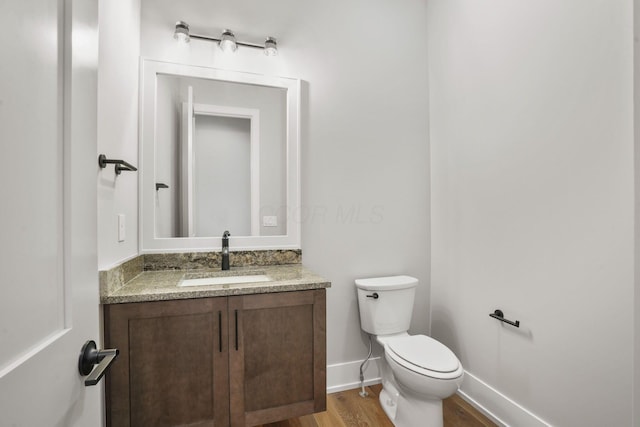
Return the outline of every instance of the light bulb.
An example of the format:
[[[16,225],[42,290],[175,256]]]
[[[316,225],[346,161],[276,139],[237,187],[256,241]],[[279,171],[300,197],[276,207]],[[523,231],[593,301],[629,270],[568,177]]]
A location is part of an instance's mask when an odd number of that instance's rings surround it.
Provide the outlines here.
[[[221,37],[219,44],[220,48],[225,52],[236,52],[237,48],[236,40],[234,34],[229,30],[224,30]]]
[[[272,37],[268,37],[265,42],[264,47],[264,51],[265,55],[270,56],[276,56],[278,55],[277,44],[276,39]]]
[[[177,21],[175,27],[174,37],[178,42],[187,43],[190,41],[189,28],[188,24],[183,21]]]

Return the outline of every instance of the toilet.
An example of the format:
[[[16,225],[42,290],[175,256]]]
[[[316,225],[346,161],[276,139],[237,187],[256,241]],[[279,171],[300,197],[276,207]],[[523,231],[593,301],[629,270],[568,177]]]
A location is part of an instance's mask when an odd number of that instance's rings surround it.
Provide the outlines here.
[[[451,350],[433,338],[423,335],[408,335],[412,315],[417,279],[409,276],[392,276],[356,280],[361,327],[365,331],[375,336],[376,340],[384,347],[384,358],[381,362],[381,369],[383,389],[379,396],[382,407],[389,418],[396,427],[443,427],[442,400],[454,394],[462,383],[464,371],[460,362]]]

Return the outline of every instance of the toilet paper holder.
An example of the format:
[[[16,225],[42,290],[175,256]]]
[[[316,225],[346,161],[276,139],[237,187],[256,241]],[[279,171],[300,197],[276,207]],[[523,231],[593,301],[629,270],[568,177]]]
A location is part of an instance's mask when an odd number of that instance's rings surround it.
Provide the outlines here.
[[[504,318],[504,314],[501,309],[497,309],[493,312],[495,313],[490,313],[489,316],[496,319],[513,326],[515,327],[519,327],[520,323],[518,320],[514,321],[508,320]]]

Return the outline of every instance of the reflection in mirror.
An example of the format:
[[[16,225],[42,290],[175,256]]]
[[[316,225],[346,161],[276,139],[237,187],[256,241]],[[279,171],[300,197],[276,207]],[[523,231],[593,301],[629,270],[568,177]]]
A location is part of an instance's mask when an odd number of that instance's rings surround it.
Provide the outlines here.
[[[141,141],[141,209],[142,251],[154,252],[181,249],[216,249],[223,230],[231,230],[236,249],[299,248],[299,167],[298,162],[299,80],[294,80],[144,60],[141,87],[143,91],[141,113],[142,126]]]
[[[170,188],[156,193],[156,237],[212,237],[220,234],[219,230],[233,230],[236,236],[286,235],[286,222],[277,219],[286,213],[286,89],[174,75],[157,75],[156,156],[156,176],[159,182],[167,184]],[[265,216],[273,219],[266,223],[262,220]]]
[[[258,168],[257,162],[251,162],[252,155],[257,151],[258,144],[251,144],[251,125],[255,120],[232,116],[200,115],[194,112],[193,125],[192,163],[180,173],[183,178],[181,188],[183,196],[193,195],[192,199],[183,201],[182,233],[177,237],[215,236],[222,229],[234,230],[238,235],[260,235],[257,203],[252,203],[252,194],[259,198],[258,189],[253,187],[254,178],[251,173]],[[192,192],[186,191],[191,179]]]

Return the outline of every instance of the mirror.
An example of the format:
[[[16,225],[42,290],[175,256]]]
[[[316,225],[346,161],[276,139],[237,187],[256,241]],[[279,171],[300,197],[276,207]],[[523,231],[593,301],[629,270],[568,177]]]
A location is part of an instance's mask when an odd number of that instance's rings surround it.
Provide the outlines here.
[[[222,232],[229,230],[232,236],[232,250],[300,248],[299,193],[299,80],[147,60],[143,60],[141,78],[141,149],[140,206],[141,252],[168,252],[184,250],[215,250],[220,248]]]
[[[178,237],[215,237],[223,230],[233,230],[237,236],[286,235],[286,223],[278,220],[286,211],[286,169],[286,90],[282,88],[251,85],[192,77],[158,74],[156,78],[155,155],[156,175],[155,236],[163,238]],[[261,169],[260,164],[269,166]]]

